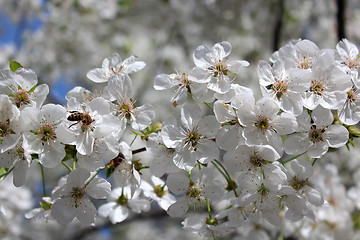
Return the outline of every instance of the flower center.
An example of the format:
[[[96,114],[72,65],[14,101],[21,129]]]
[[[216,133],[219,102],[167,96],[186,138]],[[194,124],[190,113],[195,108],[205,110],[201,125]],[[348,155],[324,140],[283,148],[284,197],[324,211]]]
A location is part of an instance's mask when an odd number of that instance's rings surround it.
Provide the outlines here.
[[[304,180],[298,179],[297,176],[294,176],[290,181],[290,185],[294,190],[299,191],[301,189],[307,184],[308,180],[309,179]]]
[[[187,133],[187,136],[185,140],[185,145],[189,145],[189,147],[193,147],[196,152],[196,147],[202,137],[199,132],[199,131],[198,127],[195,127]]]
[[[317,129],[316,130],[316,126],[312,126],[310,131],[309,132],[308,136],[309,136],[310,141],[312,141],[314,143],[318,142],[322,142],[324,141],[323,136],[322,136],[326,129],[325,128]]]
[[[131,120],[131,114],[133,111],[135,107],[134,106],[132,102],[125,102],[120,106],[119,110],[120,114],[126,118],[126,119]]]
[[[199,187],[194,185],[190,187],[189,187],[186,193],[186,196],[190,197],[188,198],[197,199],[199,201],[200,201],[201,195],[201,191]]]
[[[261,203],[263,203],[263,198],[267,196],[269,192],[269,189],[266,188],[264,184],[265,183],[261,183],[261,185],[258,189],[257,191],[261,197]]]
[[[250,162],[252,166],[257,167],[262,167],[265,163],[266,165],[266,163],[260,155],[257,155],[256,153],[252,155],[250,155],[249,162]],[[250,168],[249,171],[251,170]]]
[[[312,92],[315,94],[320,96],[324,94],[325,88],[325,87],[322,82],[321,82],[317,80],[312,80],[310,90]]]
[[[16,147],[8,151],[8,156],[13,160],[17,162],[20,161],[26,161],[25,154],[24,156],[25,151],[24,150],[21,146],[21,144],[17,144],[19,145],[16,145]]]
[[[312,57],[307,57],[303,56],[303,58],[298,59],[297,66],[297,68],[302,69],[307,69],[311,68],[314,60]]]
[[[70,192],[71,197],[75,200],[75,208],[77,208],[81,203],[82,205],[82,199],[85,195],[86,193],[84,188],[82,187],[73,187],[72,190],[71,194]]]
[[[350,68],[355,69],[359,68],[360,63],[357,61],[357,58],[355,59],[348,58],[344,63],[346,65]]]
[[[123,66],[118,67],[120,68],[114,68],[116,67],[111,68],[111,72],[112,71],[114,75],[116,75],[122,71],[123,70]]]
[[[287,93],[287,90],[288,86],[282,81],[278,81],[274,83],[271,87],[271,88],[275,93],[278,100],[279,100],[284,93]]]
[[[190,82],[186,74],[184,73],[179,77],[179,81],[181,86],[188,87],[190,84]]]
[[[347,102],[353,102],[357,99],[357,95],[355,93],[353,88],[347,92]]]
[[[30,96],[27,91],[26,91],[22,89],[21,89],[17,91],[15,95],[15,105],[19,108],[30,103]]]
[[[15,133],[10,127],[10,121],[9,119],[4,123],[5,122],[0,122],[0,143],[2,143],[3,139],[4,138],[9,134],[15,134]]]
[[[267,130],[271,128],[271,126],[270,122],[268,118],[260,115],[259,117],[258,115],[258,121],[254,123],[255,127],[256,127],[261,131],[264,133]]]
[[[229,70],[228,66],[221,60],[219,60],[215,65],[209,68],[210,71],[211,69],[214,73],[214,77],[217,77],[219,75],[227,75]]]
[[[50,140],[54,140],[56,139],[56,135],[55,130],[53,126],[48,124],[43,124],[36,132],[36,134],[40,136],[40,139],[44,142],[48,142]]]

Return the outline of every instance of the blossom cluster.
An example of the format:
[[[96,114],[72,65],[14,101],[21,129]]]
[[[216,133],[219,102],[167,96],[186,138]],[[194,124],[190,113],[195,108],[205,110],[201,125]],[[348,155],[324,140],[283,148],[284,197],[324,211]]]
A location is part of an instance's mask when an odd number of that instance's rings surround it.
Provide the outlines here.
[[[50,103],[44,104],[50,88],[45,84],[39,85],[35,72],[11,61],[9,70],[0,71],[0,168],[5,172],[2,177],[12,172],[13,183],[17,188],[26,184],[26,173],[32,163],[38,162],[42,171],[62,165],[70,172],[58,180],[58,184],[48,197],[43,177],[44,197],[40,205],[27,214],[28,218],[54,219],[60,223],[67,224],[75,219],[84,225],[93,225],[97,216],[108,218],[113,224],[124,221],[131,212],[138,213],[150,210],[153,200],[172,217],[183,217],[184,229],[209,237],[224,236],[251,222],[266,222],[278,227],[286,220],[294,222],[307,218],[316,221],[319,207],[324,204],[324,195],[311,184],[315,163],[329,151],[351,144],[359,134],[352,126],[360,121],[358,90],[360,82],[358,74],[358,48],[346,38],[337,44],[336,49],[320,49],[310,40],[297,40],[291,41],[272,55],[269,62],[261,60],[257,68],[262,98],[256,99],[251,89],[237,84],[237,77],[249,63],[244,60],[233,60],[230,54],[232,49],[231,44],[225,41],[217,43],[211,48],[201,45],[193,53],[194,67],[187,72],[157,75],[154,80],[154,90],[170,90],[174,92],[171,103],[174,108],[180,110],[180,118],[171,117],[160,123],[155,123],[155,110],[149,103],[138,106],[132,94],[132,80],[129,75],[144,68],[146,64],[133,56],[124,60],[116,53],[102,61],[102,67],[90,70],[86,77],[99,86],[98,91],[91,91],[77,86],[67,93],[65,106]],[[136,149],[125,139],[129,130],[134,136],[142,139],[144,148]],[[191,208],[207,209],[207,216],[186,216]],[[132,156],[143,151],[152,158],[148,165]],[[106,203],[95,206],[93,199],[106,199]],[[143,174],[148,168],[150,174]]]

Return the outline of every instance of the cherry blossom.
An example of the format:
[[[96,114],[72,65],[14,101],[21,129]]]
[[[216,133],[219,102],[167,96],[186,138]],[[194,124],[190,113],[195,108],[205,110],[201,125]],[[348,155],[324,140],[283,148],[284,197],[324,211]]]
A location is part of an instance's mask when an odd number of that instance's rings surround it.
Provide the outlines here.
[[[172,119],[166,122],[163,127],[162,138],[166,147],[175,149],[176,153],[174,157],[174,163],[180,168],[186,170],[191,170],[199,160],[200,163],[206,163],[218,157],[219,151],[215,143],[212,139],[215,135],[215,128],[216,130],[221,126],[216,120],[214,116],[207,116],[203,118],[201,116],[201,109],[196,105],[185,104],[181,111],[181,126],[178,126]]]
[[[315,108],[311,115],[304,111],[297,119],[299,126],[298,132],[302,134],[291,136],[285,141],[284,145],[285,151],[289,154],[300,154],[306,151],[308,156],[314,158],[318,158],[322,156],[327,152],[329,147],[337,148],[343,146],[348,140],[349,134],[346,128],[340,125],[332,125],[333,120],[333,116],[330,110],[324,108],[320,106]]]
[[[88,171],[82,168],[78,168],[70,173],[65,184],[55,191],[52,195],[54,202],[51,209],[51,216],[61,223],[66,224],[72,221],[76,217],[82,224],[87,225],[94,223],[94,218],[97,211],[94,205],[90,200],[89,197],[97,199],[103,199],[108,197],[111,190],[111,184],[102,178],[95,178],[88,182],[91,175]]]
[[[197,77],[200,81],[198,82],[203,82],[207,83],[207,87],[212,90],[221,94],[228,92],[230,90],[233,79],[231,79],[230,74],[239,74],[241,67],[250,65],[247,61],[241,60],[243,61],[237,60],[229,63],[227,58],[230,53],[232,48],[230,42],[222,41],[224,42],[217,43],[210,49],[202,45],[197,47],[193,55],[194,62],[197,67],[200,68],[197,72],[196,76],[200,75],[202,77]],[[204,74],[207,73],[207,76]]]
[[[87,77],[92,81],[98,83],[107,82],[110,78],[119,74],[122,74],[127,75],[133,72],[134,72],[138,71],[142,69],[146,66],[145,62],[141,61],[136,61],[136,56],[131,56],[127,58],[123,61],[122,60],[119,54],[115,53],[114,53],[112,57],[105,58],[102,63],[102,68],[96,68],[91,70],[87,73]]]
[[[108,202],[103,205],[99,207],[99,214],[104,217],[108,217],[113,224],[124,221],[128,217],[129,213],[129,207],[134,213],[139,213],[143,211],[147,212],[150,208],[150,202],[146,199],[139,198],[141,193],[140,189],[135,190],[133,193],[130,186],[122,188],[115,188],[111,193],[108,199]]]

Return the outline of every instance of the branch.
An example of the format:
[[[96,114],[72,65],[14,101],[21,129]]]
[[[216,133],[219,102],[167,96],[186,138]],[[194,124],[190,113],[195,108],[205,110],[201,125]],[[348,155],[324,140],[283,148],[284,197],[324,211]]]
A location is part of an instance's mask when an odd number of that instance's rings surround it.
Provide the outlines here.
[[[279,45],[281,37],[281,33],[283,22],[284,3],[284,0],[279,0],[278,5],[278,11],[276,15],[277,16],[274,28],[273,41],[273,51],[277,51],[279,49]]]
[[[346,1],[347,0],[337,0],[337,21],[338,29],[337,33],[338,39],[339,41],[346,37],[345,17]]]

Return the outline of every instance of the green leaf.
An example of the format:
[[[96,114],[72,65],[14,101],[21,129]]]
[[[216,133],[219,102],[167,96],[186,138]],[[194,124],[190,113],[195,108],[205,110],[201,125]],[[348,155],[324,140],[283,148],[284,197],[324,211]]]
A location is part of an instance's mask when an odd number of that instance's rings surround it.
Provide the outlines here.
[[[23,68],[23,67],[19,62],[15,61],[12,61],[9,57],[10,63],[10,70],[14,72],[19,68]]]
[[[72,145],[65,145],[65,150],[66,154],[63,160],[61,161],[64,162],[70,160],[70,159],[74,159],[76,161],[77,159],[76,155],[77,151],[76,150],[76,146]]]
[[[114,167],[108,167],[107,170],[106,174],[106,178],[109,178],[111,176],[115,169]]]
[[[4,167],[0,168],[0,182],[8,175],[11,170],[12,172],[12,169],[10,169],[10,170]]]
[[[34,85],[28,92],[29,93],[33,92],[36,88],[37,86],[38,85]]]
[[[1,168],[0,169],[0,176],[1,176],[7,173],[7,168],[3,167]]]

